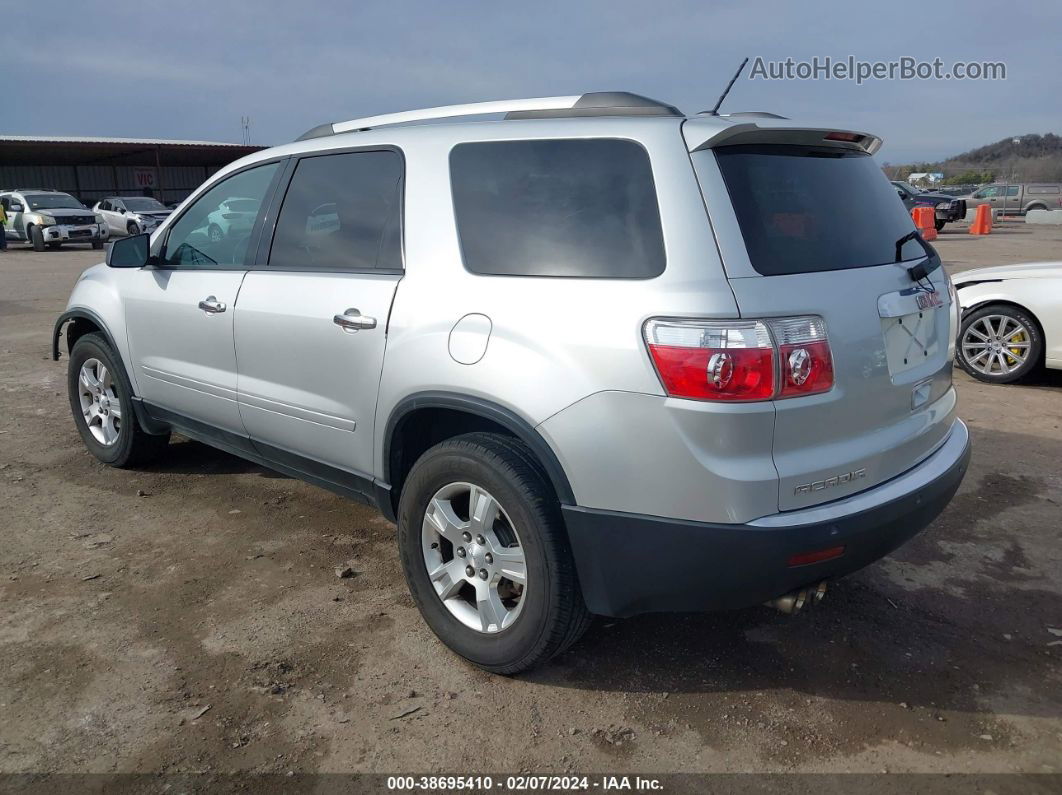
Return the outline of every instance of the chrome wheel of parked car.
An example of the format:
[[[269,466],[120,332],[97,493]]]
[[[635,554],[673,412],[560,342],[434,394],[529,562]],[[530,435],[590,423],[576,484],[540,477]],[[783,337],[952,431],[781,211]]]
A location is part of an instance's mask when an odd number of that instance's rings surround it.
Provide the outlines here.
[[[117,442],[121,431],[122,411],[120,401],[113,382],[111,373],[101,361],[95,358],[88,358],[81,366],[78,381],[80,406],[89,431],[99,444],[109,447]]]
[[[450,613],[465,626],[483,633],[496,633],[511,626],[519,617],[524,603],[527,569],[519,537],[506,511],[489,492],[471,483],[454,482],[438,490],[429,502],[422,523],[422,552],[425,566],[436,593]]]
[[[962,355],[965,362],[971,369],[983,374],[992,376],[1009,375],[1024,366],[1028,360],[1032,343],[1029,329],[1016,318],[1000,314],[988,314],[968,325],[961,339]]]

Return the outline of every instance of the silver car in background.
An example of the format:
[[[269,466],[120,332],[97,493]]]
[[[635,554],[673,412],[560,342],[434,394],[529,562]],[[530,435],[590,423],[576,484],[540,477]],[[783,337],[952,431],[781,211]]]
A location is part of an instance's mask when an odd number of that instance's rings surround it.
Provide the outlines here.
[[[668,104],[621,92],[440,108],[320,125],[295,142],[253,154],[219,171],[153,233],[117,240],[104,264],[85,271],[55,327],[53,356],[65,330],[71,414],[89,451],[113,466],[134,466],[164,452],[171,430],[374,505],[395,522],[406,582],[427,623],[449,648],[486,670],[511,674],[543,662],[576,641],[593,616],[743,607],[770,602],[790,611],[823,595],[826,582],[868,565],[924,529],[948,503],[966,471],[970,445],[951,381],[958,308],[945,273],[872,158],[881,141],[869,133],[816,127],[762,114],[686,116]],[[254,204],[251,223],[219,225],[216,218]],[[470,121],[467,116],[495,113],[501,121]]]
[[[114,196],[102,199],[94,206],[94,210],[104,219],[112,236],[131,235],[154,231],[173,211],[154,198],[142,196]]]

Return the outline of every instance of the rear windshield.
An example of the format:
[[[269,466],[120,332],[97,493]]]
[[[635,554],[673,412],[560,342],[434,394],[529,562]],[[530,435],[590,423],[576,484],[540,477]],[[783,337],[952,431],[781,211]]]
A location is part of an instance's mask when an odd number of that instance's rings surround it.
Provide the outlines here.
[[[556,139],[470,143],[454,146],[450,158],[453,199],[465,268],[478,274],[597,278],[651,278],[664,272],[665,258],[660,218],[651,167],[646,150],[634,142],[614,139],[560,140]]]
[[[896,191],[870,155],[833,149],[775,145],[718,147],[714,150],[739,223],[752,265],[762,275],[777,275],[838,270],[896,262],[896,241],[912,231],[913,223]],[[926,256],[918,241],[910,241],[901,248],[901,261]]]

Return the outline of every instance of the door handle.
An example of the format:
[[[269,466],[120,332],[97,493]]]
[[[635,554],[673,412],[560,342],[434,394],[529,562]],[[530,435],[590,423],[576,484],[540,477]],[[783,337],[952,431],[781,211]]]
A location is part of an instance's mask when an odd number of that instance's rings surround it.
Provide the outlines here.
[[[215,296],[211,295],[198,303],[198,308],[203,311],[212,314],[226,312],[226,304],[217,300]]]
[[[372,317],[361,315],[358,309],[354,308],[348,308],[344,313],[334,315],[333,322],[344,329],[356,331],[362,329],[371,329],[375,328],[377,324],[377,320]]]

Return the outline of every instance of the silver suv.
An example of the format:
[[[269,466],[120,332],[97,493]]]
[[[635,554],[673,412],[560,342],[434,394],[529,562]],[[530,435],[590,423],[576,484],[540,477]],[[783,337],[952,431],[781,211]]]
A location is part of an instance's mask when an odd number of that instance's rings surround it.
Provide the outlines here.
[[[949,502],[968,466],[968,432],[956,415],[952,371],[957,305],[947,278],[871,156],[881,141],[866,133],[809,127],[766,114],[684,115],[671,106],[632,94],[610,93],[442,108],[322,125],[290,144],[257,153],[224,168],[154,232],[115,241],[106,263],[85,271],[54,330],[54,357],[65,328],[71,412],[88,449],[108,465],[135,466],[164,451],[171,430],[375,506],[394,522],[407,583],[426,621],[449,648],[486,670],[510,674],[538,664],[575,642],[594,615],[737,608],[769,602],[790,610],[823,593],[826,583],[882,557],[925,527]],[[473,121],[461,117],[501,112],[503,120]],[[217,216],[249,213],[220,228]]]
[[[109,236],[107,225],[101,216],[83,205],[80,201],[68,194],[52,190],[15,189],[0,191],[0,203],[8,219],[3,231],[8,241],[24,241],[30,243],[35,251],[44,251],[46,247],[56,249],[67,243],[89,243],[93,249],[101,249]]]

